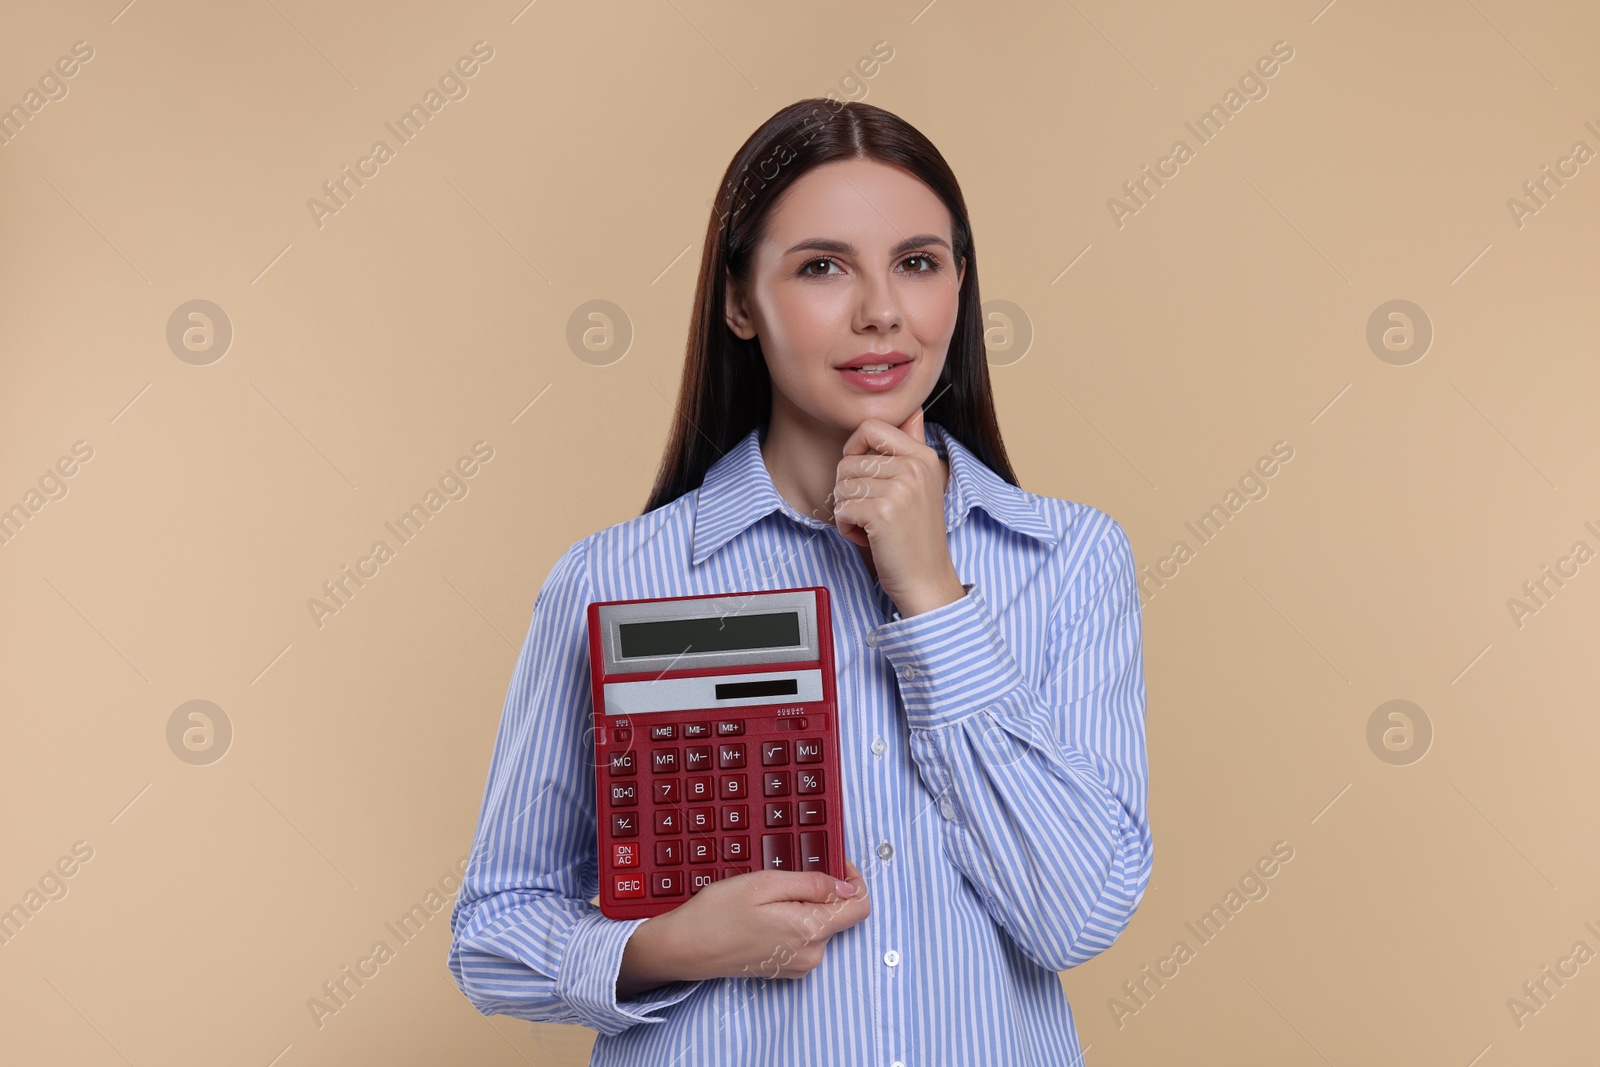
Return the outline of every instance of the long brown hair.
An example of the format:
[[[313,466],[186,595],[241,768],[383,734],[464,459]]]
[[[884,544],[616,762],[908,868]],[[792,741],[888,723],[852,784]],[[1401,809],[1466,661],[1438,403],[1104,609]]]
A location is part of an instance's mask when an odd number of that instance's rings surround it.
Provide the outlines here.
[[[801,175],[824,163],[861,157],[897,167],[923,182],[943,201],[952,216],[952,268],[965,261],[956,321],[945,364],[923,417],[942,426],[1008,483],[1019,484],[1005,452],[994,410],[984,344],[978,273],[970,221],[958,182],[941,154],[923,134],[893,113],[865,103],[808,98],[779,110],[748,138],[726,169],[704,240],[685,360],[672,428],[645,514],[700,486],[707,471],[729,448],[770,417],[771,380],[758,339],[740,340],[725,322],[726,275],[749,283],[754,250],[762,239],[764,222],[781,193]]]

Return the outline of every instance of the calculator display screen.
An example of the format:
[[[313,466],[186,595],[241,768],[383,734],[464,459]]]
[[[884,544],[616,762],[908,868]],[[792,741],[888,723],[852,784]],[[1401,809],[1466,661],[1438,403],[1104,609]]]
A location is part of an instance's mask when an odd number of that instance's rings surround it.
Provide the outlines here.
[[[625,659],[802,646],[799,613],[791,611],[769,613],[716,615],[699,618],[674,619],[618,624],[618,635],[621,657]]]

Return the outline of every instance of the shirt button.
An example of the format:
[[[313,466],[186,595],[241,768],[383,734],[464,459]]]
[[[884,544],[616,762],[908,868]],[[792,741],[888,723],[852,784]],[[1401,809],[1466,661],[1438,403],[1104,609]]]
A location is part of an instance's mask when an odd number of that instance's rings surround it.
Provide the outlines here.
[[[866,634],[864,639],[866,644],[871,647],[876,647],[878,640],[876,632],[870,629]]]
[[[880,756],[887,750],[887,744],[881,737],[872,741],[871,749],[874,754]]]
[[[899,671],[900,679],[909,681],[916,677],[916,669],[912,666],[908,664],[901,667]]]
[[[948,798],[941,798],[939,805],[939,809],[942,816],[948,820],[953,820],[955,816],[954,806]]]
[[[887,860],[892,857],[894,850],[892,845],[888,842],[884,840],[878,847],[876,851],[880,858]]]
[[[897,965],[900,961],[900,955],[897,950],[891,949],[884,954],[883,959],[886,965],[893,967]]]

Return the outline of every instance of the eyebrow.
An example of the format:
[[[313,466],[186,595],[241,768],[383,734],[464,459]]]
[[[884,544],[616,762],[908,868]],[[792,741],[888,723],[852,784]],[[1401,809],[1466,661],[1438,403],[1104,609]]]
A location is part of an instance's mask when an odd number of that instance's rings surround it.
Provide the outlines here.
[[[858,248],[848,242],[818,237],[803,240],[781,253],[785,257],[797,251],[810,250],[834,253],[849,256],[859,256]],[[902,240],[890,249],[890,255],[895,256],[915,248],[933,245],[944,246],[947,250],[951,247],[944,239],[934,234],[921,234]]]

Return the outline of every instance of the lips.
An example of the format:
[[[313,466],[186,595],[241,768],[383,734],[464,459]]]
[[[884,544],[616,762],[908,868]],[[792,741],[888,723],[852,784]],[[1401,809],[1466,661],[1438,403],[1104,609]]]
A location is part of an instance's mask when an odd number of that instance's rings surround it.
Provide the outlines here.
[[[904,353],[896,351],[881,353],[867,353],[837,366],[838,370],[857,369],[868,367],[893,367],[910,361],[911,357]]]

